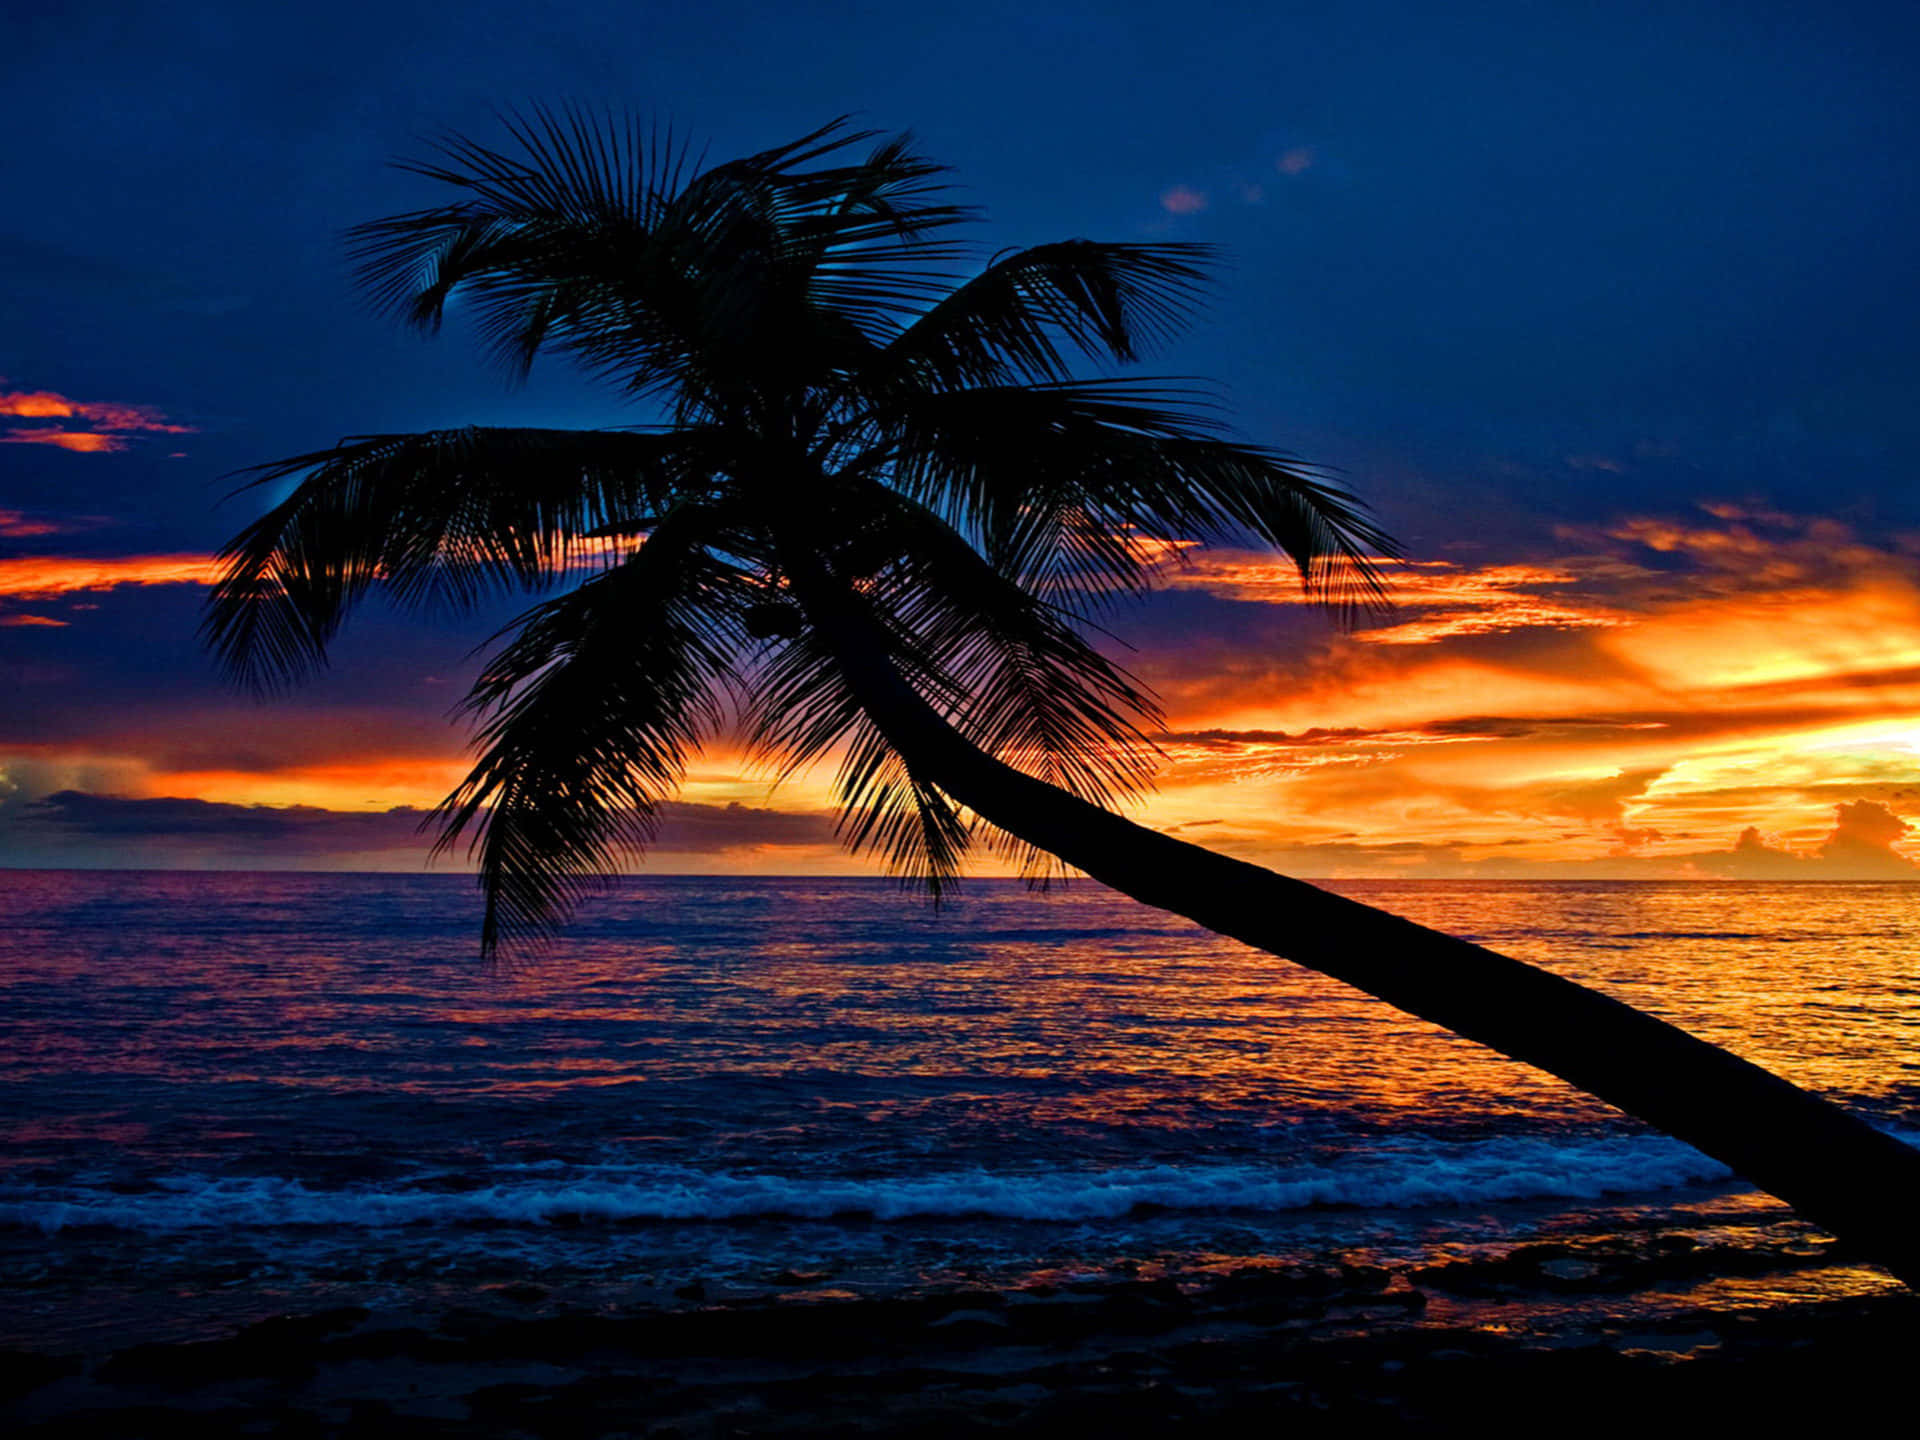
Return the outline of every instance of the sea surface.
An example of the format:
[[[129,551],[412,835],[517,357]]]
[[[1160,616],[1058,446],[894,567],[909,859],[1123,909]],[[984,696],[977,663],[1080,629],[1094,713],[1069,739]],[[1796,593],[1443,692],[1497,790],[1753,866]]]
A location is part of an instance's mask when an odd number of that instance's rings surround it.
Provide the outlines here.
[[[1257,1260],[1415,1265],[1533,1242],[1658,1230],[1816,1245],[1818,1234],[1702,1156],[1556,1081],[1307,972],[1086,883],[1037,897],[1015,882],[979,882],[938,912],[880,880],[635,878],[592,903],[549,954],[508,968],[479,962],[472,882],[455,876],[0,871],[0,1344],[67,1349],[214,1333],[237,1320],[340,1303],[426,1306],[503,1288],[588,1307],[761,1294],[824,1296],[1109,1275],[1193,1275]],[[1920,1131],[1920,886],[1901,884],[1342,882],[1329,887],[1563,973],[1686,1026],[1907,1136]],[[1793,1283],[1854,1294],[1886,1283],[1865,1266],[1821,1266]]]

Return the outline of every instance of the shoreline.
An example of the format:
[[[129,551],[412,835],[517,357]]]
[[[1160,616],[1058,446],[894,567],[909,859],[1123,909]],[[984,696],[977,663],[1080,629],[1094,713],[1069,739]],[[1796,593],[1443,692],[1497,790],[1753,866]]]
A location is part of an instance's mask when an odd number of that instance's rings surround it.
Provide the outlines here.
[[[199,1435],[486,1437],[1031,1434],[1092,1427],[1114,1435],[1269,1433],[1279,1423],[1299,1431],[1504,1429],[1546,1423],[1577,1406],[1583,1420],[1780,1424],[1834,1420],[1881,1403],[1903,1403],[1906,1366],[1920,1331],[1920,1299],[1844,1256],[1728,1246],[1657,1235],[1588,1243],[1522,1245],[1500,1256],[1407,1267],[1247,1264],[1203,1276],[1102,1279],[871,1297],[834,1290],[828,1276],[787,1275],[782,1292],[712,1303],[693,1286],[678,1303],[601,1309],[553,1308],[543,1286],[521,1283],[474,1290],[468,1303],[432,1311],[346,1307],[256,1321],[220,1339],[137,1344],[90,1356],[0,1352],[0,1418],[20,1437],[147,1435],[190,1420]]]

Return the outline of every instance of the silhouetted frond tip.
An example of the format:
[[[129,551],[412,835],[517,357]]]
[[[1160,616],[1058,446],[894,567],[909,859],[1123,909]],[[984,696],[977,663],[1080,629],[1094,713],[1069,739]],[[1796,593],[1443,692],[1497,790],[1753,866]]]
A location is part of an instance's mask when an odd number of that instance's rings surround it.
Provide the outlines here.
[[[475,681],[463,708],[476,718],[480,757],[471,774],[436,810],[438,855],[472,832],[468,848],[485,895],[482,950],[548,938],[585,890],[625,858],[637,858],[653,834],[658,805],[677,790],[687,759],[718,724],[717,690],[729,678],[745,590],[732,570],[706,550],[699,525],[667,522],[623,564],[528,612]]]
[[[1192,243],[1124,244],[1074,240],[1033,247],[996,260],[981,273],[948,294],[889,341],[879,363],[942,389],[1067,379],[1073,357],[1131,363],[1183,330],[1206,286],[1211,247]]]
[[[333,448],[255,467],[247,489],[302,477],[286,498],[239,534],[219,555],[223,570],[204,612],[203,633],[227,671],[245,684],[270,691],[324,666],[327,648],[351,609],[375,587],[403,606],[462,609],[503,591],[540,589],[563,579],[593,552],[592,533],[627,517],[667,507],[702,484],[706,437],[695,428],[680,432],[586,431],[468,427],[416,434],[359,437]]]

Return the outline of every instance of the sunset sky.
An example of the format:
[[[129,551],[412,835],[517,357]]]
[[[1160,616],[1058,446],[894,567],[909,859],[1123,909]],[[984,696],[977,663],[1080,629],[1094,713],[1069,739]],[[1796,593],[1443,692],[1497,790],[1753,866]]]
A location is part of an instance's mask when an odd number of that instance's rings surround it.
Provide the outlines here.
[[[840,114],[915,137],[986,213],[980,253],[1070,236],[1214,241],[1230,256],[1207,315],[1147,371],[1217,380],[1242,434],[1337,469],[1410,552],[1394,573],[1397,609],[1347,634],[1303,601],[1287,567],[1253,551],[1191,551],[1161,595],[1113,623],[1169,714],[1159,788],[1140,818],[1205,844],[1307,876],[1920,878],[1920,106],[1920,14],[1909,4],[1273,4],[1269,5],[437,4],[392,0],[292,14],[253,4],[48,6],[9,25],[1,66],[0,218],[0,866],[420,869],[419,817],[463,775],[464,735],[446,718],[476,666],[471,648],[515,608],[428,623],[369,608],[347,632],[327,677],[269,703],[227,689],[194,638],[214,551],[261,503],[229,499],[232,470],[359,434],[465,424],[622,425],[652,418],[553,362],[518,389],[486,368],[460,325],[427,342],[367,313],[347,279],[340,230],[439,197],[386,163],[444,127],[492,138],[496,106],[567,99],[629,107],[693,134],[717,161],[788,139]],[[696,767],[652,861],[662,871],[863,872],[834,845],[825,772],[775,788],[723,746]]]

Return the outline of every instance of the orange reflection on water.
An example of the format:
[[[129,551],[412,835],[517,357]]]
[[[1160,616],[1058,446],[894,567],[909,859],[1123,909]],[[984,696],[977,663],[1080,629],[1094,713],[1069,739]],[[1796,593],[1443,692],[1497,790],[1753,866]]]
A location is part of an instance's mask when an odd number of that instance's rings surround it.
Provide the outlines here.
[[[1095,1127],[1164,1145],[1224,1123],[1311,1132],[1328,1123],[1387,1142],[1431,1128],[1606,1124],[1610,1111],[1567,1086],[1299,968],[1085,886],[1042,900],[1013,887],[983,887],[937,916],[881,887],[758,886],[733,897],[715,887],[626,887],[597,904],[554,956],[503,972],[474,961],[464,885],[411,888],[364,877],[241,876],[65,878],[134,915],[170,886],[198,885],[207,899],[172,922],[182,928],[121,957],[118,927],[63,927],[56,942],[11,940],[0,1080],[58,1071],[293,1086],[294,1091],[559,1098],[621,1086],[727,1085],[789,1096],[819,1094],[822,1110],[917,1129],[970,1113],[979,1126]],[[1905,885],[1417,885],[1357,881],[1336,888],[1596,986],[1818,1090],[1859,1102],[1897,1096],[1920,1067],[1920,988],[1913,983],[1912,939],[1920,925],[1920,887]],[[364,916],[362,894],[387,896],[376,927],[339,935]]]

